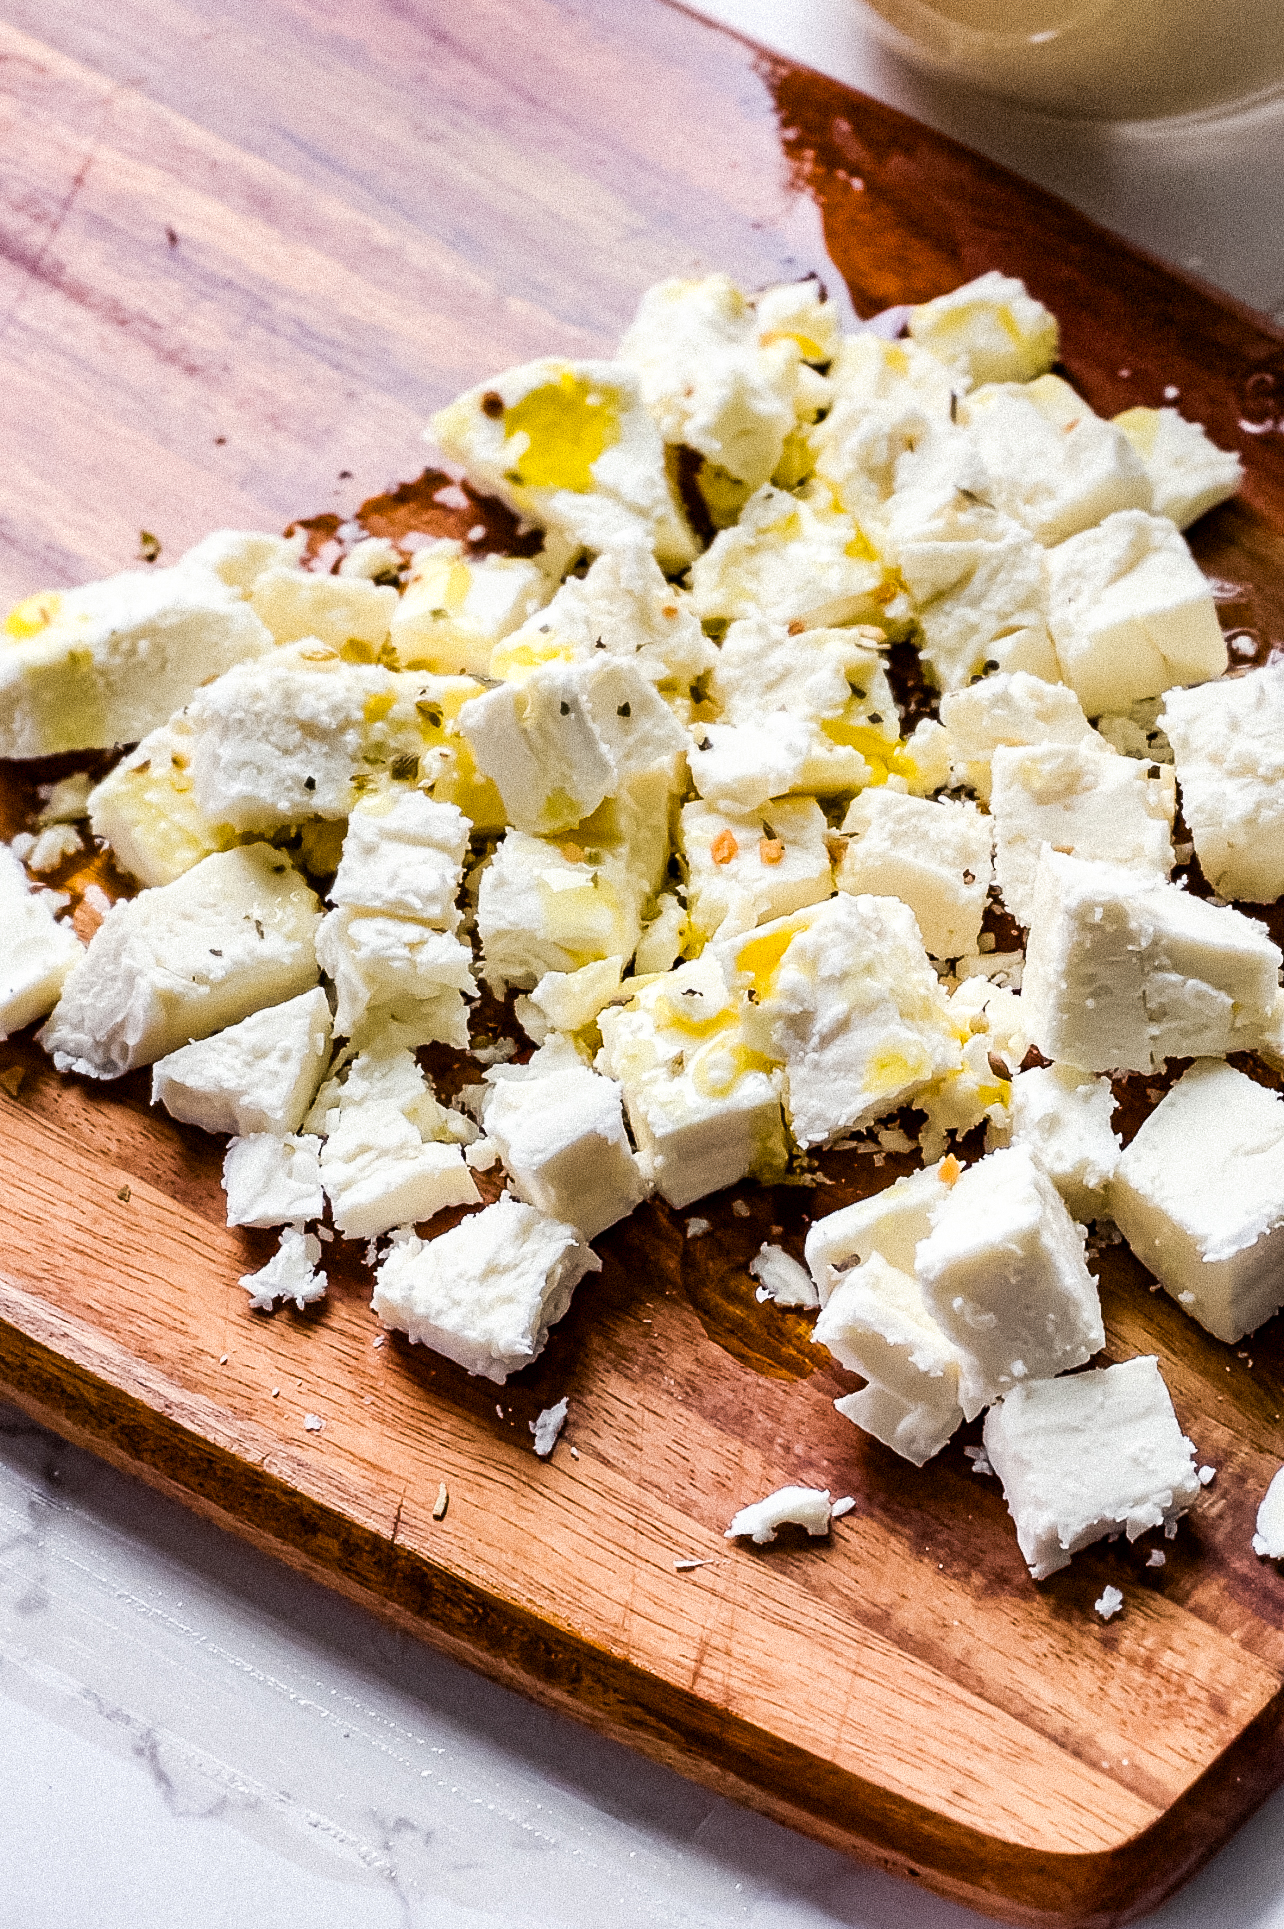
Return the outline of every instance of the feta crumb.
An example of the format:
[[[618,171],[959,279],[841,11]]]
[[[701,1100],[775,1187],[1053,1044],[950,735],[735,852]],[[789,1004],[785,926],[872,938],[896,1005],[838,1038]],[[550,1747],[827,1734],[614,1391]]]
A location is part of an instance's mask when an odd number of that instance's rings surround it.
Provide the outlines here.
[[[1208,1486],[1216,1478],[1216,1469],[1208,1465],[1203,1465],[1198,1470],[1198,1476],[1201,1486]]]
[[[1284,1468],[1281,1468],[1272,1479],[1258,1510],[1252,1544],[1253,1550],[1260,1558],[1276,1560],[1284,1558]]]
[[[310,1432],[320,1432],[324,1426],[324,1420],[318,1415],[309,1413],[304,1415],[304,1425],[306,1430]]]
[[[1107,1585],[1093,1607],[1103,1620],[1107,1621],[1120,1611],[1124,1604],[1124,1597],[1120,1589],[1112,1585]]]
[[[622,1086],[583,1065],[571,1044],[556,1033],[525,1067],[496,1067],[486,1075],[493,1088],[482,1109],[486,1134],[497,1146],[517,1196],[555,1219],[575,1226],[587,1241],[628,1215],[646,1196],[648,1187],[624,1127]]]
[[[805,1527],[809,1536],[818,1537],[828,1535],[832,1511],[829,1491],[790,1486],[783,1488],[737,1512],[723,1537],[730,1539],[748,1535],[759,1546],[775,1541],[778,1526],[788,1523]]]
[[[69,858],[82,852],[83,846],[80,834],[73,824],[59,823],[42,830],[26,860],[29,870],[42,875],[56,869]]]
[[[697,1239],[708,1233],[711,1228],[711,1221],[698,1216],[687,1219],[685,1226],[686,1237],[692,1240]]]
[[[1203,872],[1211,886],[1227,897],[1270,903],[1284,893],[1284,767],[1280,746],[1284,731],[1284,664],[1274,664],[1190,691],[1172,689],[1165,696],[1162,723],[1172,745],[1185,816]]]
[[[1167,1557],[1163,1551],[1158,1549],[1153,1549],[1149,1554],[1146,1564],[1147,1569],[1160,1569],[1165,1566]]]
[[[964,1447],[964,1454],[971,1462],[971,1471],[977,1475],[994,1477],[995,1472],[983,1446],[981,1447]]]
[[[32,892],[21,864],[9,849],[0,844],[0,1041],[46,1014],[56,1004],[66,981],[86,952],[73,931],[56,922],[51,904]]]
[[[250,1293],[250,1309],[270,1312],[278,1301],[292,1299],[299,1310],[321,1298],[327,1290],[327,1275],[316,1267],[321,1255],[321,1244],[314,1235],[301,1232],[297,1227],[288,1227],[282,1232],[277,1251],[261,1270],[241,1278],[239,1283]],[[222,1355],[219,1364],[226,1363],[227,1355]]]
[[[541,1411],[536,1420],[529,1423],[534,1439],[533,1443],[535,1453],[542,1458],[549,1456],[561,1432],[568,1413],[568,1397],[563,1397],[558,1403]]]
[[[156,1062],[152,1070],[152,1103],[162,1102],[171,1116],[211,1131],[246,1136],[257,1133],[287,1134],[297,1131],[315,1095],[331,1042],[331,1014],[325,992],[319,986],[291,1001],[262,1010],[211,1037],[184,1046]]]
[[[854,1497],[848,1496],[835,1501],[831,1505],[831,1521],[839,1519],[843,1517],[854,1509],[856,1504]]]
[[[784,1307],[819,1308],[820,1302],[819,1293],[807,1270],[780,1247],[764,1243],[749,1265],[750,1275],[761,1282],[756,1298],[760,1301],[771,1300]]]

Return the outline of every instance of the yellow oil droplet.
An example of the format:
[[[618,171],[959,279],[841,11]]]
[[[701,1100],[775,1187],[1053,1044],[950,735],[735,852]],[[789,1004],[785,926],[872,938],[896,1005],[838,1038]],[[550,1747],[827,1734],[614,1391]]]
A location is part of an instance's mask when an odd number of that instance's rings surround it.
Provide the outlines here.
[[[760,337],[760,345],[765,347],[777,341],[793,340],[798,346],[803,360],[815,363],[825,362],[828,358],[825,351],[815,340],[799,330],[778,329],[764,332]]]
[[[689,1012],[684,1006],[680,997],[674,998],[663,994],[655,1001],[655,1016],[657,1023],[693,1038],[707,1038],[734,1025],[736,1021],[734,1010],[729,1006],[724,1006],[709,1016],[698,1016],[699,1001],[692,1001],[696,1006],[696,1012]]]
[[[59,591],[48,591],[35,594],[19,602],[7,615],[4,625],[5,634],[13,638],[23,640],[37,635],[54,621],[61,607],[63,599]]]
[[[825,735],[835,742],[857,749],[870,769],[869,787],[884,786],[891,775],[911,783],[918,777],[917,762],[908,754],[900,740],[889,739],[867,724],[850,723],[842,718],[824,720],[821,727]]]
[[[395,693],[391,691],[371,693],[367,698],[362,711],[367,723],[374,724],[386,717],[393,707],[395,700]]]
[[[845,546],[845,554],[852,559],[876,563],[880,560],[876,550],[863,530],[858,525],[855,534]]]
[[[900,1090],[922,1077],[930,1067],[930,1061],[924,1051],[912,1057],[904,1050],[889,1048],[873,1054],[867,1066],[863,1086],[864,1091],[871,1094],[889,1093]]]
[[[1122,412],[1112,419],[1115,426],[1122,429],[1137,452],[1144,460],[1152,454],[1161,417],[1159,411],[1141,407],[1136,407]]]
[[[739,971],[752,974],[754,995],[760,1001],[769,995],[784,955],[793,939],[806,926],[799,922],[791,922],[788,926],[749,940],[737,953],[736,964]]]
[[[700,1096],[712,1102],[729,1097],[744,1076],[753,1071],[769,1071],[770,1061],[743,1043],[711,1043],[691,1061],[689,1068],[692,1083]]]
[[[551,636],[546,642],[536,643],[528,641],[497,645],[492,653],[489,668],[492,677],[520,685],[526,681],[534,670],[549,662],[574,660],[574,652],[570,646]]]
[[[607,448],[619,440],[618,407],[614,397],[566,367],[556,382],[541,385],[504,412],[504,423],[507,437],[526,436],[526,446],[512,466],[512,479],[521,487],[562,489],[587,494],[596,486],[591,467]]]
[[[379,653],[378,646],[366,639],[350,636],[341,646],[340,653],[342,660],[350,663],[369,664],[376,662]]]

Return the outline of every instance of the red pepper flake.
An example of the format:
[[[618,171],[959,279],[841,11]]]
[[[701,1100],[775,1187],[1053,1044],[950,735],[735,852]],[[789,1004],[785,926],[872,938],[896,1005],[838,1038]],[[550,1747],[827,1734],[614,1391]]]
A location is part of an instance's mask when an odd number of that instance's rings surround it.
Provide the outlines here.
[[[504,410],[504,405],[502,397],[497,390],[489,389],[482,395],[480,405],[483,413],[489,418],[496,419],[502,417]]]
[[[713,839],[710,848],[712,859],[716,865],[727,865],[738,855],[739,848],[737,840],[729,827],[726,827]]]
[[[778,864],[782,861],[784,854],[784,843],[778,838],[763,837],[759,842],[758,849],[760,860],[764,865],[773,866]]]
[[[585,862],[585,850],[576,843],[568,841],[559,847],[559,853],[566,862],[573,864],[579,864]]]

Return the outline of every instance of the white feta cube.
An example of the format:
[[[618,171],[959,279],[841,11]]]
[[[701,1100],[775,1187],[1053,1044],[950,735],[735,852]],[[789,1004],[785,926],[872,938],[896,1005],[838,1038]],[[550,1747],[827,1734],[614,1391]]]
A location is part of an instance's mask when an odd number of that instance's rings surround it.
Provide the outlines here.
[[[1185,816],[1205,878],[1222,897],[1272,903],[1284,894],[1284,664],[1276,664],[1190,690],[1170,690],[1165,698],[1161,722],[1172,746]]]
[[[1002,1483],[1022,1554],[1035,1580],[1042,1580],[1067,1565],[1074,1553],[1099,1540],[1125,1531],[1130,1541],[1154,1527],[1174,1527],[1199,1493],[1192,1443],[1183,1436],[1155,1357],[1144,1356],[1083,1374],[1035,1381],[1017,1387],[986,1416],[984,1448]]]
[[[688,803],[681,811],[681,845],[686,864],[688,916],[692,930],[707,939],[722,927],[743,930],[829,897],[834,885],[827,840],[827,825],[820,807],[812,798],[778,798],[757,813],[700,802]]]
[[[784,1488],[736,1512],[724,1536],[729,1539],[749,1536],[757,1546],[775,1542],[778,1528],[785,1523],[804,1527],[811,1538],[828,1535],[832,1515],[830,1491],[791,1486]]]
[[[677,573],[693,559],[697,546],[667,474],[663,439],[644,402],[638,372],[621,362],[543,360],[510,370],[469,391],[433,418],[432,430],[444,453],[461,464],[481,492],[498,497],[519,515],[545,530],[569,561],[583,548],[598,553],[623,540],[643,538],[664,568]]]
[[[459,730],[468,743],[478,768],[497,784],[510,819],[516,827],[536,835],[570,829],[587,818],[630,777],[654,770],[662,772],[675,788],[681,787],[687,741],[685,731],[641,670],[632,661],[604,657],[584,663],[549,663],[533,671],[521,685],[502,684],[466,704],[459,714]]]
[[[1056,1187],[1075,1221],[1086,1225],[1106,1212],[1106,1189],[1118,1165],[1122,1143],[1111,1124],[1116,1103],[1109,1081],[1062,1064],[1021,1071],[1012,1079],[1008,1107],[1007,1143],[1025,1149]]]
[[[288,538],[264,532],[249,532],[223,529],[214,531],[185,552],[181,560],[182,565],[210,569],[228,586],[249,593],[258,577],[267,569],[275,567],[293,568],[299,564],[307,545],[307,533],[301,530]]]
[[[957,462],[985,501],[1024,524],[1042,545],[1052,547],[1121,510],[1150,510],[1153,497],[1149,474],[1123,430],[1097,416],[1067,383],[1047,373],[1026,384],[992,384],[976,390],[959,404],[959,452],[946,451],[945,462]]]
[[[470,555],[459,541],[441,537],[422,546],[414,554],[406,587],[390,616],[389,643],[399,669],[488,676],[494,649],[538,611],[549,600],[550,584],[544,571],[533,561],[494,555]]]
[[[618,956],[588,963],[570,973],[550,972],[541,978],[531,994],[531,1001],[536,1007],[547,1032],[576,1033],[593,1024],[604,1007],[611,1002],[619,988],[624,960]]]
[[[412,1234],[399,1235],[377,1271],[372,1307],[386,1328],[404,1331],[413,1343],[423,1343],[472,1372],[501,1384],[541,1354],[551,1328],[567,1311],[575,1287],[586,1273],[601,1271],[601,1262],[573,1229],[506,1195],[436,1239],[425,1241]]]
[[[929,1234],[933,1212],[944,1202],[959,1174],[958,1162],[952,1159],[909,1174],[871,1196],[814,1221],[805,1243],[805,1259],[819,1290],[821,1305],[825,1306],[844,1275],[877,1255],[898,1272],[913,1275],[917,1245]]]
[[[421,1223],[447,1207],[475,1204],[481,1198],[460,1144],[423,1138],[420,1131],[398,1106],[382,1099],[344,1104],[320,1151],[320,1177],[330,1201],[334,1226],[346,1239],[374,1239],[394,1227]]]
[[[1114,417],[1115,425],[1124,430],[1145,465],[1153,486],[1153,513],[1167,517],[1182,530],[1214,506],[1236,494],[1243,478],[1243,466],[1238,454],[1215,446],[1201,425],[1187,420],[1171,407],[1156,410],[1137,407]]]
[[[423,923],[441,931],[455,932],[461,919],[457,900],[470,826],[456,806],[436,802],[414,789],[399,796],[357,806],[349,818],[339,867],[330,893],[331,903]]]
[[[841,894],[824,903],[758,928],[751,936],[719,943],[729,977],[754,989],[746,1037],[772,1061],[785,1065],[786,1113],[795,1138],[802,1147],[824,1142],[844,1130],[892,1112],[932,1079],[958,1065],[959,1047],[938,977],[924,951],[912,911],[895,899]]]
[[[257,1133],[232,1139],[225,1155],[222,1184],[227,1197],[227,1225],[266,1227],[301,1223],[322,1216],[324,1206],[320,1161],[320,1142],[315,1136]]]
[[[1114,754],[1086,737],[1078,743],[995,748],[992,758],[990,807],[994,834],[994,867],[1006,907],[1020,925],[1030,925],[1039,860],[1043,846],[1084,859],[1103,860],[1146,877],[1166,881],[1173,866],[1172,825],[1177,796],[1171,768]]]
[[[542,1075],[529,1076],[534,1067],[496,1067],[486,1076],[493,1089],[483,1104],[484,1131],[497,1148],[518,1197],[554,1218],[575,1226],[584,1240],[590,1240],[627,1215],[645,1198],[647,1187],[624,1128],[622,1086],[582,1065],[572,1052]]]
[[[869,1381],[875,1397],[847,1396],[835,1403],[839,1411],[920,1467],[945,1444],[964,1418],[959,1401],[960,1354],[926,1306],[921,1288],[912,1275],[897,1269],[876,1252],[839,1279],[816,1323],[812,1339],[828,1348],[842,1365]]]
[[[939,711],[948,736],[953,780],[974,790],[983,803],[989,804],[991,789],[991,764],[995,749],[1001,745],[1076,744],[1085,741],[1097,741],[1077,696],[1066,686],[1020,671],[987,676],[968,687],[944,695]]]
[[[273,637],[240,595],[206,567],[179,565],[171,569],[132,571],[74,589],[30,597],[10,611],[3,626],[4,647],[0,654],[0,757],[22,759],[138,741],[183,706],[196,687],[241,662],[271,653]]]
[[[316,1268],[322,1252],[321,1241],[313,1234],[307,1234],[294,1227],[287,1227],[282,1232],[277,1251],[262,1269],[252,1274],[242,1276],[238,1283],[250,1293],[250,1310],[271,1312],[277,1301],[293,1300],[299,1310],[323,1297],[328,1287],[328,1275]]]
[[[196,801],[190,770],[192,734],[182,714],[145,736],[135,750],[120,760],[91,793],[89,807],[93,834],[110,846],[115,866],[147,887],[169,884],[206,857],[239,841],[230,826],[212,821]]]
[[[965,391],[968,382],[912,340],[890,341],[864,330],[843,340],[828,373],[835,400],[825,417],[806,433],[818,476],[836,488],[845,504],[855,513],[876,523],[894,487],[899,462],[929,438],[933,424],[948,424],[959,392]]]
[[[1268,1320],[1284,1301],[1284,1100],[1219,1059],[1197,1061],[1159,1103],[1120,1158],[1109,1188],[1110,1212],[1138,1258],[1189,1313],[1219,1339],[1233,1343]]]
[[[186,1043],[220,1031],[268,1005],[280,1004],[312,988],[318,976],[315,941],[320,912],[316,899],[284,855],[261,843],[208,857],[175,882],[114,904],[64,983],[61,996],[40,1037],[58,1069],[106,1079],[164,1057]]]
[[[1281,1468],[1273,1478],[1259,1507],[1256,1519],[1256,1528],[1252,1542],[1253,1550],[1259,1558],[1276,1560],[1284,1559],[1284,1468]]]
[[[757,296],[754,303],[760,344],[766,345],[781,336],[788,336],[797,343],[805,363],[823,366],[830,363],[838,352],[842,338],[838,306],[826,298],[823,288],[813,278],[770,287]]]
[[[973,804],[948,800],[936,801],[913,797],[883,788],[863,790],[848,810],[841,829],[851,839],[836,875],[839,891],[898,898],[912,910],[925,948],[932,958],[955,958],[975,951],[993,875],[991,826]]]
[[[1040,859],[1032,907],[1021,998],[1031,1037],[1045,1057],[1095,1072],[1156,1069],[1167,1057],[1212,1056],[1253,1049],[1273,1039],[1278,1021],[1280,952],[1259,924],[1230,908],[1218,908],[1172,885],[1113,865],[1069,857],[1045,848]]]
[[[471,948],[459,938],[410,919],[368,914],[344,905],[326,914],[316,933],[316,957],[334,982],[337,996],[335,1027],[340,1035],[351,1036],[372,1008],[410,1001],[425,1007],[436,1004],[445,1030],[432,1034],[449,1043],[456,1042],[462,1014],[461,997],[476,995]]]
[[[751,618],[812,628],[882,622],[896,591],[876,553],[852,516],[833,504],[832,491],[824,485],[812,495],[791,493],[766,485],[749,498],[734,527],[723,529],[691,568],[693,607],[702,622],[725,622]]]
[[[960,1402],[969,1416],[1023,1380],[1045,1378],[1084,1363],[1105,1344],[1097,1286],[1084,1261],[1084,1229],[1075,1225],[1055,1188],[1023,1148],[994,1151],[963,1172],[933,1216],[931,1233],[916,1248],[916,1272],[930,1310],[960,1355]]]
[[[306,569],[274,566],[256,576],[250,595],[250,607],[266,626],[277,645],[292,644],[306,639],[340,652],[346,661],[374,663],[388,639],[391,620],[398,603],[397,591],[364,578],[315,573]]]
[[[312,1102],[329,1054],[332,1017],[325,992],[318,987],[292,1000],[261,1010],[223,1031],[184,1046],[153,1063],[151,1103],[162,1103],[171,1116],[207,1130],[244,1136],[274,1133],[283,1136],[297,1131]]]
[[[0,1041],[52,1010],[71,971],[83,956],[84,948],[70,926],[57,923],[50,898],[32,892],[22,865],[7,846],[0,844]]]
[[[1202,574],[1180,533],[1164,518],[1133,510],[1111,515],[1098,526],[1071,537],[1048,554],[1050,627],[1062,678],[1076,691],[1088,716],[1127,711],[1134,703],[1180,685],[1202,684],[1223,674],[1229,661],[1209,580]]]
[[[1003,382],[1026,383],[1046,373],[1058,356],[1059,331],[1055,317],[1027,291],[1022,281],[992,270],[950,292],[911,309],[908,324],[910,338],[971,384]]]

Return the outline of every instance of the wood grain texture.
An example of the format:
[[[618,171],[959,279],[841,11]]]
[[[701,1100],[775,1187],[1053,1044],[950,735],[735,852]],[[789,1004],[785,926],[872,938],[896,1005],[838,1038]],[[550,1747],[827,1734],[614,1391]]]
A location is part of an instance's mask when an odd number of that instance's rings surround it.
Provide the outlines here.
[[[767,1235],[799,1253],[809,1218],[887,1183],[907,1161],[834,1155],[828,1185],[701,1201],[705,1237],[654,1204],[597,1242],[604,1259],[534,1368],[500,1391],[376,1331],[359,1251],[328,1247],[329,1299],[308,1313],[252,1317],[237,1278],[267,1258],[272,1236],[224,1227],[219,1144],[148,1113],[145,1075],[101,1091],[56,1078],[27,1039],[0,1052],[27,1073],[15,1098],[0,1090],[0,1385],[45,1422],[487,1671],[798,1827],[1013,1922],[1108,1924],[1154,1906],[1284,1777],[1284,1586],[1249,1550],[1255,1504],[1284,1449],[1284,1343],[1276,1320],[1246,1349],[1223,1348],[1196,1329],[1117,1247],[1100,1254],[1110,1358],[1158,1352],[1182,1422],[1219,1474],[1156,1572],[1126,1544],[1093,1550],[1039,1589],[1027,1579],[996,1484],[972,1476],[961,1437],[920,1474],[839,1419],[831,1401],[856,1383],[809,1343],[805,1319],[755,1302],[746,1262]],[[990,266],[1021,274],[1063,318],[1066,366],[1099,408],[1158,401],[1166,385],[1250,466],[1244,501],[1209,518],[1196,543],[1256,661],[1284,638],[1284,352],[1263,326],[1108,239],[1070,210],[899,116],[655,3],[621,10],[586,0],[480,0],[468,9],[231,0],[224,7],[127,0],[101,18],[65,0],[7,1],[0,30],[0,434],[0,589],[13,595],[125,566],[146,526],[171,555],[215,524],[272,527],[309,512],[320,545],[365,502],[369,529],[456,528],[477,515],[423,487],[376,496],[424,464],[420,427],[433,406],[492,369],[538,353],[607,351],[644,286],[662,274],[723,266],[751,285],[839,263],[860,312],[932,294]],[[829,1544],[730,1549],[721,1531],[736,1506],[791,1480],[856,1497]],[[565,1393],[572,1416],[550,1462],[534,1459],[528,1423]],[[29,816],[38,772],[8,770],[0,797],[6,835]],[[1107,1581],[1123,1587],[1127,1610],[1107,1626],[1091,1610]],[[58,878],[78,890],[105,867],[97,860]]]

